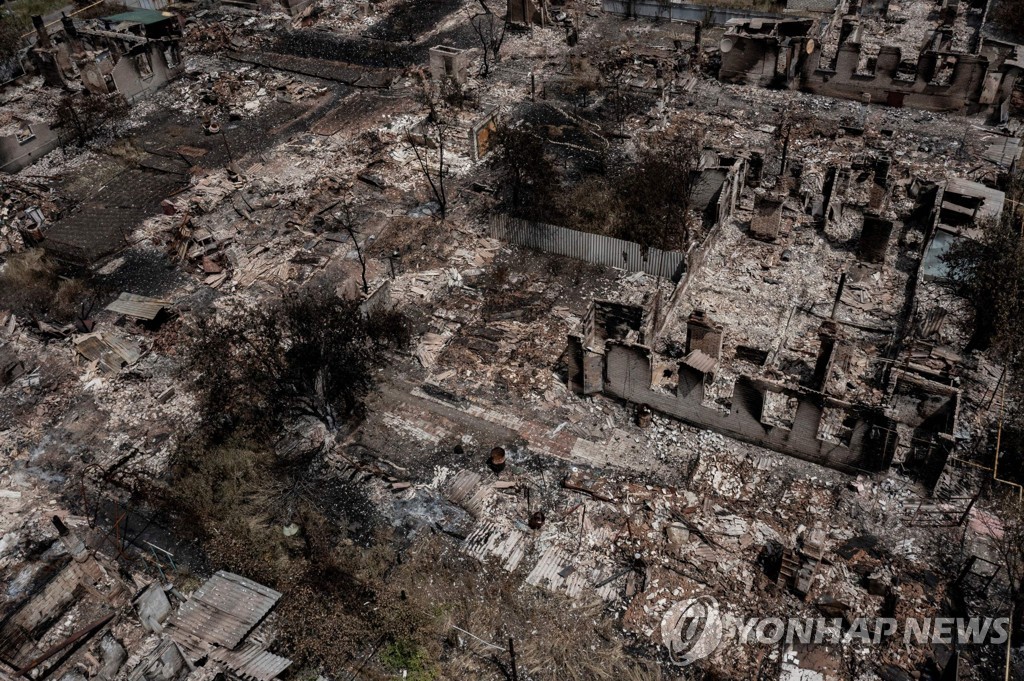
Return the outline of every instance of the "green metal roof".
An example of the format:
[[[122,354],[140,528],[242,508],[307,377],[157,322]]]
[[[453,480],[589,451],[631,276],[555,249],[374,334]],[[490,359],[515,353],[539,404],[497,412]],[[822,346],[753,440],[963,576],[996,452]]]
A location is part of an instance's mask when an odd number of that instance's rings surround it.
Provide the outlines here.
[[[130,22],[148,25],[154,24],[166,21],[174,16],[173,14],[147,9],[140,9],[104,17],[103,20],[112,23]]]

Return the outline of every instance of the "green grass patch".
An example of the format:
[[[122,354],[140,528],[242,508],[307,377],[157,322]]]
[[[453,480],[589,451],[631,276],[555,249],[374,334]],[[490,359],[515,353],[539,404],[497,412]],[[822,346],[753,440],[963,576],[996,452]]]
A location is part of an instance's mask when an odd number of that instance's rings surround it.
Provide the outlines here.
[[[398,640],[385,648],[380,654],[381,662],[386,666],[396,671],[407,670],[407,681],[433,681],[439,678],[439,671],[436,664],[424,648],[404,640]]]

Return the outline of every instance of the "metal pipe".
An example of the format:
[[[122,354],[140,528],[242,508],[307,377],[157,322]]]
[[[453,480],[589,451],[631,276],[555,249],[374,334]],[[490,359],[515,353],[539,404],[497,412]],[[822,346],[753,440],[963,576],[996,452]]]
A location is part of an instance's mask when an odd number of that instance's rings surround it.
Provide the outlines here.
[[[26,666],[18,670],[15,677],[27,676],[27,674],[67,647],[72,645],[89,636],[107,624],[115,617],[116,613],[111,613],[105,617],[90,624],[78,632],[68,637],[47,649],[39,656],[34,659]]]

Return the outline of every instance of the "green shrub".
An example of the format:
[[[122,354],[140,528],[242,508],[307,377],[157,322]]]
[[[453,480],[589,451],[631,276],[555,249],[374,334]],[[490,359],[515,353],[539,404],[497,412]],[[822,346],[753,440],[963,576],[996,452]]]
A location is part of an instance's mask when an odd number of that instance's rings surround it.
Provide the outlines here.
[[[431,659],[427,651],[422,647],[405,640],[398,640],[387,646],[380,655],[381,662],[386,666],[396,671],[406,670],[408,680],[413,681],[432,681],[438,678],[438,669],[435,662]]]

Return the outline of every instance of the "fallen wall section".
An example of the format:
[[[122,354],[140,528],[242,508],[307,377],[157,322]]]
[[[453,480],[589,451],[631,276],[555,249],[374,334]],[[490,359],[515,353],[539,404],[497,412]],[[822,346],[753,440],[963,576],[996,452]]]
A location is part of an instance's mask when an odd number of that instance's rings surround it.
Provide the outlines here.
[[[30,165],[56,148],[61,144],[60,130],[45,123],[38,123],[27,126],[25,133],[20,135],[16,134],[0,137],[0,171],[8,173],[15,173]]]

